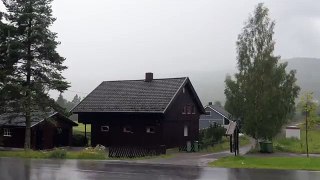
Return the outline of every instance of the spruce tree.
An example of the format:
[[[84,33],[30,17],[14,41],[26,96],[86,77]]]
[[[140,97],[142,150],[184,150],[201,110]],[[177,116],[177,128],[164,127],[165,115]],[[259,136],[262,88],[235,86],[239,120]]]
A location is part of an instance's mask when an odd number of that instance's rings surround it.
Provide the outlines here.
[[[263,4],[258,4],[254,12],[253,16],[250,16],[238,38],[237,44],[237,49],[238,73],[236,73],[234,78],[227,76],[225,89],[226,101],[225,108],[232,113],[235,118],[242,119],[243,131],[254,138],[259,139],[266,139],[271,140],[279,132],[291,113],[295,108],[295,99],[298,95],[300,89],[296,84],[295,71],[286,72],[287,63],[279,63],[280,56],[273,55],[275,42],[273,38],[275,22],[268,17],[269,11]]]
[[[74,106],[78,105],[81,101],[81,97],[76,94],[73,99],[72,101],[73,105]]]
[[[66,99],[65,100],[62,94],[63,93],[60,93],[56,101],[56,102],[60,107],[65,108],[66,108],[66,104],[68,103]]]
[[[15,98],[14,101],[19,103],[26,120],[25,141],[25,148],[30,149],[30,133],[31,117],[33,112],[42,111],[48,111],[57,107],[54,100],[48,94],[50,90],[57,90],[62,92],[68,88],[69,86],[65,79],[61,74],[67,67],[63,65],[65,58],[61,57],[56,50],[57,46],[60,43],[55,40],[57,36],[56,33],[50,31],[49,27],[50,27],[56,19],[52,17],[51,0],[2,0],[2,1],[6,8],[7,12],[5,16],[7,24],[14,26],[14,32],[10,44],[14,44],[16,47],[9,49],[18,52],[13,60],[13,69],[12,78],[10,80],[19,93],[19,98]]]

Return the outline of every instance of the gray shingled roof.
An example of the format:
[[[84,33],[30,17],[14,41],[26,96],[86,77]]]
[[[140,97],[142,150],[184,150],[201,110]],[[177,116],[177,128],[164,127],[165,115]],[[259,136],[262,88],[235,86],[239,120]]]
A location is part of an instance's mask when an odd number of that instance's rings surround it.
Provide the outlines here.
[[[188,78],[184,77],[182,78],[154,79],[150,82],[146,82],[143,80],[136,80],[114,81],[104,81],[95,89],[80,103],[72,110],[73,113],[86,112],[156,112],[163,113],[174,97],[177,92],[184,83]]]
[[[217,105],[208,105],[209,108],[210,106],[210,108],[215,110],[224,116],[228,119],[231,120],[232,115],[224,109],[224,108]]]
[[[24,127],[26,126],[25,121],[25,116],[22,115],[22,113],[6,113],[0,115],[0,126],[13,126]],[[33,113],[32,117],[31,118],[31,127],[35,126],[37,124],[46,119],[54,116],[58,116],[63,117],[63,118],[71,123],[75,126],[78,125],[66,117],[56,112],[46,113],[40,112],[42,113],[37,112],[39,113]]]

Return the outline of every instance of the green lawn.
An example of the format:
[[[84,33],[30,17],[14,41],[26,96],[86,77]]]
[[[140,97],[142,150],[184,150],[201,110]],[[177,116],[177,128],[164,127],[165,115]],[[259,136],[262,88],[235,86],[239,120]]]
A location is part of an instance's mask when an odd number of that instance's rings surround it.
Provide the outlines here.
[[[76,135],[82,135],[84,138],[85,132],[85,125],[81,123],[78,123],[78,126],[74,127],[73,128],[73,134]],[[86,132],[87,132],[86,134],[89,146],[91,143],[91,124],[87,124],[86,127]]]
[[[78,132],[83,132],[84,134],[85,130],[85,125],[81,123],[78,123],[78,126],[74,127],[73,126],[73,131]],[[92,132],[91,131],[91,124],[87,124],[86,127],[87,134],[88,133]]]
[[[102,153],[82,150],[83,151],[66,151],[65,157],[61,158],[56,157],[58,156],[53,155],[53,151],[35,151],[31,150],[27,151],[22,150],[20,151],[0,151],[0,157],[8,157],[21,158],[25,158],[30,159],[28,158],[37,159],[85,159],[104,160],[108,159],[127,160],[149,159],[154,159],[163,158],[165,159],[174,157],[174,155],[168,153],[164,155],[154,156],[150,156],[134,158],[109,158],[107,154],[109,153],[107,151]]]
[[[291,139],[287,139],[284,137],[276,138],[273,142],[275,151],[285,152],[300,153],[306,153],[305,133],[305,131],[303,130],[301,130],[301,140],[290,138]],[[311,130],[309,131],[308,132],[309,152],[310,153],[320,153],[320,131],[318,130]]]
[[[0,151],[0,157],[7,157],[24,158],[43,159],[47,159],[51,158],[55,159],[57,157],[52,157],[52,155],[53,151],[35,151],[31,150],[27,151],[22,150],[20,151]],[[99,153],[93,153],[82,151],[67,151],[66,153],[66,157],[62,159],[107,159],[107,153],[101,154],[103,153],[97,154]]]
[[[200,150],[200,152],[209,152],[207,153],[219,152],[223,151],[228,150],[230,149],[229,138],[225,137],[223,137],[222,142],[213,146],[208,147]],[[248,136],[242,136],[242,138],[241,136],[239,140],[240,142],[240,146],[244,146],[250,144],[250,140]]]
[[[320,158],[316,158],[294,157],[226,157],[210,163],[209,164],[210,167],[215,167],[236,168],[246,168],[279,169],[287,169],[294,170],[292,169],[307,170],[320,170]]]

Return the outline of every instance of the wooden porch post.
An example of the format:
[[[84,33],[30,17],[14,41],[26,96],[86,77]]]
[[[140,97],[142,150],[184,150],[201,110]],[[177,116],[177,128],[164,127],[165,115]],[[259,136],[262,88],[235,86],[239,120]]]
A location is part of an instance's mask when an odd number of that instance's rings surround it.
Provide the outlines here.
[[[234,152],[233,151],[233,143],[232,138],[233,140],[232,135],[229,135],[229,137],[230,141],[229,139],[230,145],[229,143],[230,147],[230,153]]]
[[[88,145],[87,137],[86,128],[86,123],[84,124],[85,126],[85,137],[86,145]]]

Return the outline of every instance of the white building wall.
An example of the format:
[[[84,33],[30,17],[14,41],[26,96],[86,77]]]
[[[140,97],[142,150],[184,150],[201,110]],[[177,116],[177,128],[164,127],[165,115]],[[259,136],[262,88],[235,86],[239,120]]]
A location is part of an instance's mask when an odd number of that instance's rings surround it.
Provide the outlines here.
[[[286,138],[293,138],[291,137],[296,138],[300,140],[300,129],[298,129],[286,128]]]

